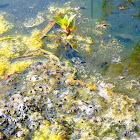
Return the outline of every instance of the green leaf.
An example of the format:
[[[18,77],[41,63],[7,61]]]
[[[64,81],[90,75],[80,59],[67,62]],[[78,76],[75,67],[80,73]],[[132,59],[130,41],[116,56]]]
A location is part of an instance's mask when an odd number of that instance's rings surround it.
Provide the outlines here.
[[[68,24],[68,19],[69,19],[67,15],[66,16],[65,14],[64,19]]]
[[[66,27],[64,23],[65,23],[64,19],[62,19],[58,17],[53,17],[53,19],[52,17],[53,21],[60,25],[61,27],[65,29]]]
[[[63,19],[64,20],[64,24],[67,28],[68,26],[68,16],[66,14]]]
[[[73,29],[75,26],[75,20],[73,19],[69,25],[70,29]]]
[[[68,27],[70,24],[74,19],[76,15],[77,14],[73,15],[68,19]]]

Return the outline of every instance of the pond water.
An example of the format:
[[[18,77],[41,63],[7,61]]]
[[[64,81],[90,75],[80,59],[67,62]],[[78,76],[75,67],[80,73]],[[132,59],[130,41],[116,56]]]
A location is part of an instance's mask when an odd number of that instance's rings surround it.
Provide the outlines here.
[[[0,33],[0,52],[0,65],[2,70],[0,72],[0,91],[2,96],[0,100],[4,100],[1,106],[0,115],[0,119],[4,116],[5,121],[0,120],[0,138],[11,139],[16,139],[16,137],[23,137],[24,140],[23,132],[20,136],[21,124],[17,125],[15,129],[11,132],[10,131],[14,125],[12,122],[14,117],[9,122],[9,126],[4,123],[9,115],[9,111],[5,116],[3,115],[2,117],[3,105],[7,106],[7,102],[11,102],[11,98],[7,98],[12,96],[12,101],[14,105],[10,105],[15,107],[15,98],[25,100],[25,97],[33,96],[33,98],[27,99],[34,103],[34,104],[30,113],[22,112],[19,116],[17,109],[16,112],[18,117],[22,118],[25,114],[33,118],[31,119],[27,120],[22,128],[24,128],[31,122],[35,123],[39,120],[39,124],[37,124],[36,128],[27,128],[23,130],[27,134],[25,139],[39,139],[39,135],[42,134],[44,139],[53,139],[58,140],[65,139],[77,139],[86,140],[86,135],[90,130],[91,139],[123,139],[126,134],[128,138],[135,139],[139,139],[139,109],[134,107],[135,102],[139,107],[140,97],[140,0],[71,0],[73,1],[64,0],[0,0],[0,20],[4,18],[8,22],[4,22],[8,28],[5,33]],[[37,30],[42,31],[50,21],[59,11],[62,11],[66,14],[71,15],[76,14],[75,21],[76,27],[77,27],[73,33],[74,38],[71,43],[69,38],[67,42],[63,39],[58,44],[56,38],[46,37],[36,42],[37,32],[32,32]],[[62,65],[56,68],[57,63],[55,62],[50,63],[44,56],[40,56],[42,49],[37,52],[39,56],[34,58],[30,58],[26,57],[19,59],[19,56],[25,55],[29,52],[35,52],[43,45],[43,49],[52,53],[57,56],[56,61],[58,57]],[[44,77],[49,80],[48,81],[50,88],[46,95],[37,89],[37,93],[32,89],[45,86],[41,80],[33,80],[37,77],[38,79]],[[117,120],[112,117],[108,117],[113,108],[126,104],[127,110],[124,114],[115,113]],[[56,35],[59,40],[63,29],[59,25],[55,25],[48,33],[50,35]],[[91,84],[94,84],[99,88],[94,90],[99,94],[97,95],[87,88]],[[27,65],[26,63],[21,64],[22,68],[17,68],[19,64],[12,66],[15,62],[21,62],[25,60],[31,60]],[[69,76],[81,80],[73,84],[68,84]],[[51,67],[52,63],[54,69],[59,71],[62,76],[58,75],[53,77],[53,73]],[[12,50],[13,56],[7,52],[3,47],[3,43],[7,43],[7,48]],[[94,111],[88,110],[85,115],[83,110],[85,110],[93,103]],[[40,114],[31,115],[34,109],[36,104],[38,104],[37,110]],[[64,107],[61,111],[62,105],[60,99],[64,99],[62,98],[71,100],[71,102],[63,101]],[[65,125],[58,128],[58,124],[55,124],[61,120]],[[85,125],[78,122],[78,117],[83,119],[83,115]],[[44,69],[44,72],[48,73],[50,78],[46,77],[40,69]],[[103,89],[106,88],[109,92],[114,95],[106,96],[106,90]],[[7,41],[7,37],[14,37],[14,41]],[[37,61],[38,63],[28,67],[32,62],[31,61]],[[76,110],[74,113],[65,112],[65,108],[69,111]],[[58,48],[52,48],[53,44],[57,45],[60,44]],[[66,129],[64,133],[58,135],[59,130],[63,132],[63,129]],[[131,122],[127,122],[124,121],[131,117]],[[39,48],[31,50],[32,45]],[[109,106],[112,105],[110,99],[113,103],[113,106],[110,110]],[[41,100],[44,100],[45,104],[40,104]],[[120,107],[123,113],[125,107]],[[12,80],[7,78],[14,76],[15,76]],[[128,118],[123,117],[126,112]],[[43,107],[47,104],[48,110]],[[78,112],[75,108],[76,104],[78,107]],[[73,114],[76,118],[72,121]],[[131,137],[130,131],[131,132],[135,134]],[[40,107],[43,111],[40,113],[39,109]],[[131,123],[134,118],[135,120],[134,124]],[[132,110],[133,110],[130,114],[128,110]],[[54,125],[49,126],[49,122]],[[66,69],[62,64],[65,63]],[[27,68],[24,73],[24,67]],[[63,83],[59,85],[58,81]],[[80,86],[76,89],[74,87],[76,86]],[[37,95],[37,101],[34,99]],[[102,110],[104,114],[102,119]],[[49,69],[48,72],[44,67]],[[126,126],[123,124],[130,123]],[[46,131],[42,130],[43,126]],[[19,90],[22,94],[18,94]],[[56,98],[56,96],[60,96],[60,98]],[[122,120],[118,120],[120,116]],[[99,133],[96,127],[97,127],[100,131]],[[79,95],[74,95],[78,92]],[[66,117],[64,120],[63,114]],[[65,94],[60,95],[61,92]],[[57,102],[59,106],[56,105],[56,101]],[[105,124],[109,122],[108,126]],[[41,125],[42,129],[38,127]],[[76,45],[79,47],[74,48]],[[44,125],[45,122],[48,126]],[[31,83],[29,79],[34,83]],[[80,95],[84,93],[86,95]],[[34,118],[40,118],[37,120]],[[1,20],[0,25],[2,25]],[[55,105],[53,106],[53,101]],[[121,121],[126,123],[121,123]]]

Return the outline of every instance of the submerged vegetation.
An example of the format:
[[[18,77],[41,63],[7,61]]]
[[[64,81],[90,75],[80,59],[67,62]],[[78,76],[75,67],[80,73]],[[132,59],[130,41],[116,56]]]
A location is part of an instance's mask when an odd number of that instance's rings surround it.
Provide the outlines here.
[[[5,18],[2,16],[0,16],[0,36],[4,34],[3,33],[7,32],[8,31],[13,28],[13,25],[7,21],[3,19]]]

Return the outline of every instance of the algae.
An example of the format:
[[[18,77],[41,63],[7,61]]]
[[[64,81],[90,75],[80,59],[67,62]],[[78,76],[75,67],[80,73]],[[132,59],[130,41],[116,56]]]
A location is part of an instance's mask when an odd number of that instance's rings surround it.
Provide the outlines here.
[[[4,33],[10,30],[14,27],[13,24],[9,23],[8,21],[4,20],[4,17],[2,16],[0,16],[0,36],[4,34],[2,33]]]
[[[24,26],[27,28],[31,28],[35,26],[37,26],[43,23],[45,20],[42,16],[38,14],[36,18],[37,19],[31,18],[25,20],[28,20],[24,22]]]
[[[29,68],[29,64],[30,65],[34,62],[30,60],[26,61],[24,61],[12,63],[8,68],[6,72],[7,75],[12,75],[16,73],[22,73],[28,66]]]
[[[65,136],[66,137],[68,132],[67,131],[67,127],[62,126],[57,124],[57,121],[54,125],[50,125],[50,122],[48,121],[47,120],[44,124],[40,125],[39,130],[35,131],[34,135],[33,140],[47,140],[45,139],[51,140],[55,140],[53,139],[58,140],[65,140]]]
[[[34,50],[38,50],[42,48],[43,46],[43,41],[41,39],[40,40],[38,36],[40,35],[40,31],[35,30],[35,31],[32,32],[31,37],[24,36],[22,40],[23,43],[27,46],[27,50],[31,51]]]
[[[18,57],[20,57],[21,53],[21,52],[25,51],[24,45],[23,44],[20,39],[20,37],[9,37],[7,38],[2,38],[0,41],[0,46],[1,44],[0,51],[0,59],[1,57],[0,66],[1,64],[0,71],[0,77],[1,75],[0,79],[3,79],[4,75],[12,75],[16,73],[20,73],[31,64],[31,60],[30,62],[21,61],[23,62],[17,62],[14,64],[11,62]]]
[[[2,59],[6,59],[11,60],[19,56],[20,56],[20,52],[24,50],[23,46],[18,37],[17,38],[13,38],[5,39],[3,37],[1,41],[0,39],[0,46],[1,44],[0,51],[0,56]]]
[[[0,61],[0,76],[3,76],[7,70],[7,69],[9,65],[8,61]]]

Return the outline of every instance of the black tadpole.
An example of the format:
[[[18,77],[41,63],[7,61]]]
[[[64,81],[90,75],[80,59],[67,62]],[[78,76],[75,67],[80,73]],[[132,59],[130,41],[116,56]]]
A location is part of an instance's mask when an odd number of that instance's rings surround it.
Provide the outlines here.
[[[91,0],[91,18],[93,18],[93,0]]]

